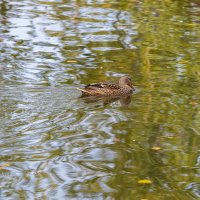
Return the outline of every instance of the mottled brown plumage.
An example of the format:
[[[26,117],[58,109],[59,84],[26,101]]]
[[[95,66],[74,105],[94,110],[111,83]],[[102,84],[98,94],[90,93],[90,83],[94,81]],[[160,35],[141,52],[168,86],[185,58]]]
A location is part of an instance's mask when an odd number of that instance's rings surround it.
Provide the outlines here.
[[[119,79],[119,83],[118,84],[108,83],[96,83],[87,85],[83,88],[77,88],[81,91],[82,91],[83,96],[89,96],[93,95],[100,96],[118,96],[127,95],[132,93],[134,89],[131,78],[128,76],[124,76]]]

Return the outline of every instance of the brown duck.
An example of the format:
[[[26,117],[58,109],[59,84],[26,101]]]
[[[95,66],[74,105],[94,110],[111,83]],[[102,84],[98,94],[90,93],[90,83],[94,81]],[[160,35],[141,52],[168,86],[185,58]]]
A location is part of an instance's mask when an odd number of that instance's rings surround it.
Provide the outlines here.
[[[119,79],[119,83],[118,84],[110,83],[99,83],[89,84],[87,85],[83,88],[78,88],[78,90],[82,91],[82,95],[85,96],[92,96],[90,95],[97,96],[116,96],[129,95],[134,91],[134,87],[133,87],[131,78],[128,76],[124,76]]]

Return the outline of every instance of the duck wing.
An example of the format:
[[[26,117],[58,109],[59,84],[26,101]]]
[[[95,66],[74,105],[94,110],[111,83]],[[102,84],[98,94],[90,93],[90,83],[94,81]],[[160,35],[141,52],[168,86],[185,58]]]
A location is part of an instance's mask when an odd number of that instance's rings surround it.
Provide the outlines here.
[[[120,86],[118,84],[112,83],[92,83],[94,84],[89,84],[85,86],[85,90],[87,88],[95,89],[99,88],[100,90],[100,88],[105,89],[120,89]]]
[[[111,83],[92,83],[94,84],[89,84],[84,87],[83,89],[78,89],[82,91],[84,95],[101,95],[106,93],[108,94],[111,92],[109,91],[116,90],[120,89],[119,85]]]

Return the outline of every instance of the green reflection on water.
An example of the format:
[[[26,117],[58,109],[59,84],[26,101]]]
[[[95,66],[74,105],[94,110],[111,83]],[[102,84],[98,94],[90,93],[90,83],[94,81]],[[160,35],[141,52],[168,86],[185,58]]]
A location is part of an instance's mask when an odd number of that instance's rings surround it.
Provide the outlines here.
[[[200,114],[199,110],[200,78],[199,66],[200,34],[199,20],[200,6],[198,1],[148,1],[62,1],[38,1],[30,2],[24,1],[0,2],[1,25],[0,30],[1,75],[0,82],[0,160],[1,195],[3,199],[160,199],[196,199],[200,196],[199,191],[199,132]],[[119,101],[105,103],[100,100],[89,102],[79,98],[80,94],[75,88],[83,84],[107,80],[116,80],[124,74],[129,74],[133,78],[136,91],[132,96],[132,102],[127,106],[121,105]],[[138,180],[151,180],[151,184],[139,184]]]

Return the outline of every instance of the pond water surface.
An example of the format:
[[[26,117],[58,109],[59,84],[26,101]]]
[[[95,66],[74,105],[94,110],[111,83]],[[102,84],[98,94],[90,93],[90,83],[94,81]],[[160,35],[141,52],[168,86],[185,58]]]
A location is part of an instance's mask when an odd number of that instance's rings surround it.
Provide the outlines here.
[[[187,200],[200,198],[200,104],[200,0],[135,0],[123,1],[115,0],[109,1],[99,0],[95,1],[57,0],[0,0],[0,184],[0,199],[6,200],[27,199],[52,199],[139,200]],[[80,98],[80,93],[76,88],[88,83],[103,81],[115,81],[124,74],[128,74],[133,78],[136,89],[128,105],[124,105],[121,101],[107,102],[100,100],[90,101]]]

